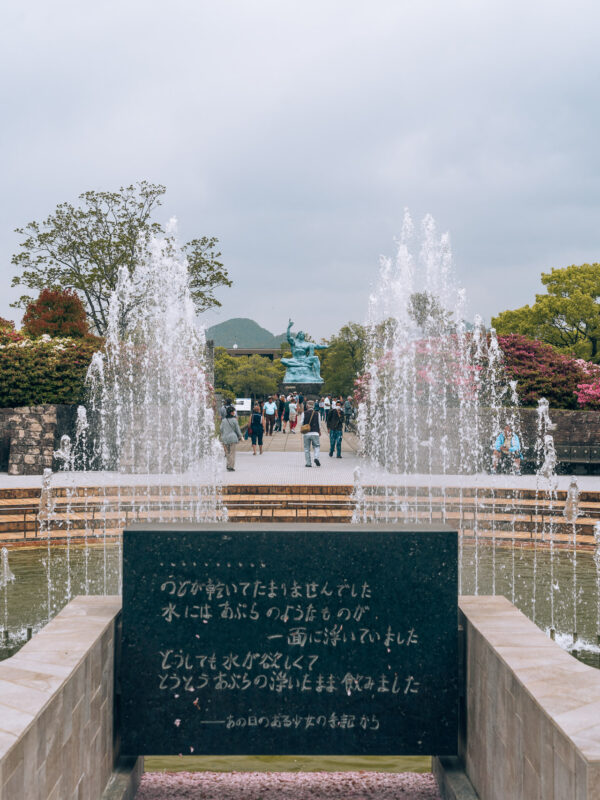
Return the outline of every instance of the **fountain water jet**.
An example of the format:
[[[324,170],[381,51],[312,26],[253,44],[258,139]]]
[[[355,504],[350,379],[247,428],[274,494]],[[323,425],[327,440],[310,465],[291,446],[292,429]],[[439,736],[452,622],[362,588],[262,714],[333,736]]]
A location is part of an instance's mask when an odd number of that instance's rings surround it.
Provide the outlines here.
[[[165,239],[139,240],[134,271],[122,267],[109,307],[105,349],[94,354],[88,373],[88,401],[78,408],[74,439],[64,435],[54,455],[60,471],[44,471],[38,516],[39,538],[47,544],[43,565],[46,576],[45,621],[53,617],[75,593],[113,593],[121,590],[121,530],[132,522],[209,522],[227,518],[221,497],[221,472],[222,452],[215,433],[212,391],[204,332],[197,322],[190,288],[187,262],[171,235]],[[42,621],[39,612],[36,619],[28,622],[36,629]],[[55,547],[57,535],[67,547]],[[117,557],[109,544],[117,542]],[[84,544],[74,549],[73,539]]]
[[[8,558],[8,551],[6,547],[2,547],[0,551],[0,589],[3,589],[4,597],[4,623],[3,627],[4,635],[4,641],[8,640],[9,631],[8,630],[8,585],[16,579],[10,568]]]
[[[528,443],[523,441],[517,383],[507,379],[501,350],[494,330],[487,330],[478,316],[471,327],[464,322],[466,295],[455,284],[448,236],[438,236],[430,216],[422,224],[422,246],[414,247],[414,225],[406,213],[395,259],[382,258],[377,282],[369,300],[365,371],[357,386],[359,394],[359,430],[365,462],[355,479],[353,520],[408,523],[442,521],[459,529],[459,592],[464,593],[467,578],[470,592],[479,593],[481,585],[503,594],[529,613],[538,616],[539,586],[549,598],[549,631],[554,636],[559,611],[562,631],[576,632],[580,594],[576,556],[577,518],[565,517],[571,526],[568,550],[562,548],[562,523],[555,518],[555,507],[562,507],[557,495],[556,457],[547,400],[540,401],[537,431]],[[536,462],[535,491],[521,489],[519,479],[508,479],[504,489],[500,478],[484,476],[493,468],[491,457],[494,440],[508,423]],[[533,574],[528,587],[522,588],[521,522],[534,495],[533,535],[528,539],[533,551]],[[567,596],[571,607],[569,623],[562,620]],[[567,590],[566,556],[572,567]],[[560,550],[555,553],[555,541],[560,540]],[[600,579],[596,588],[600,604]]]

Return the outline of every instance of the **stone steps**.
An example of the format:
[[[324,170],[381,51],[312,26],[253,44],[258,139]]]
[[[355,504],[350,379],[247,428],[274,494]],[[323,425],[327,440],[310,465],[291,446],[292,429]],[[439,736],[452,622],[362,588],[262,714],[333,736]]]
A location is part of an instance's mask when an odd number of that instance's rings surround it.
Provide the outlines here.
[[[563,518],[565,491],[550,503],[544,502],[531,491],[495,490],[463,491],[460,498],[458,490],[430,492],[424,487],[401,487],[386,494],[378,487],[367,487],[365,509],[370,516],[387,507],[386,517],[404,524],[403,503],[410,503],[412,516],[425,523],[443,521],[462,530],[464,537],[501,542],[548,543],[551,529],[553,542],[561,547],[573,543],[573,527]],[[197,488],[185,486],[78,487],[70,493],[64,486],[53,493],[54,507],[50,538],[58,542],[71,538],[118,537],[124,527],[135,522],[190,521],[189,502],[197,497]],[[223,487],[223,501],[228,510],[230,520],[237,522],[349,522],[353,513],[352,486],[300,486],[240,485]],[[45,542],[47,534],[41,536],[38,518],[40,489],[11,489],[0,491],[0,544]],[[580,517],[577,522],[576,541],[578,546],[589,548],[594,545],[594,526],[600,517],[600,492],[587,492],[580,495]],[[167,501],[168,511],[161,511],[159,506]]]

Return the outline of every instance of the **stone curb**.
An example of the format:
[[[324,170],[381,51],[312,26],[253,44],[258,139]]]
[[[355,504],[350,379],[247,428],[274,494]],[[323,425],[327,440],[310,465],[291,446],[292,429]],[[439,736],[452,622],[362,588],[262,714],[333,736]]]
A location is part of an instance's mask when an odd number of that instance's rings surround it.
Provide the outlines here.
[[[144,761],[143,757],[121,757],[115,766],[112,774],[100,800],[134,800],[136,794],[144,771]]]
[[[463,765],[458,757],[434,757],[432,759],[432,771],[436,780],[441,796],[445,800],[479,800],[479,796],[475,791],[465,772]]]

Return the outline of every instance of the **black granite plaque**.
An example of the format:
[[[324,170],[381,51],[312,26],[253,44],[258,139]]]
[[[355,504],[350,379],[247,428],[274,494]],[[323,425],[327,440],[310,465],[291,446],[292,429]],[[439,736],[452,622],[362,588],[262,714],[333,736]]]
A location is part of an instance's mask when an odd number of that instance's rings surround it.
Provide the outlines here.
[[[122,696],[122,750],[129,755],[210,754],[260,754],[453,755],[457,748],[457,534],[449,529],[366,525],[219,525],[134,527],[124,531],[123,641],[120,677]]]

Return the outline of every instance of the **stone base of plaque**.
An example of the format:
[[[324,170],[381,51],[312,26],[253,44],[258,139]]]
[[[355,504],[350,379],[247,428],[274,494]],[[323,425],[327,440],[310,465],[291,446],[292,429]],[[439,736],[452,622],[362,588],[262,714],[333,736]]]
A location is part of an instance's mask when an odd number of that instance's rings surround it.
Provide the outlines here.
[[[281,393],[287,394],[295,392],[304,396],[305,399],[309,399],[316,400],[322,396],[322,390],[323,382],[319,383],[283,383],[281,389]]]
[[[113,768],[113,772],[111,778],[102,795],[100,800],[134,800],[144,773],[144,759],[142,755],[139,757],[121,757]]]
[[[441,796],[444,800],[478,800],[478,796],[473,787],[465,771],[464,766],[458,757],[449,756],[432,758],[432,772],[436,780]]]

